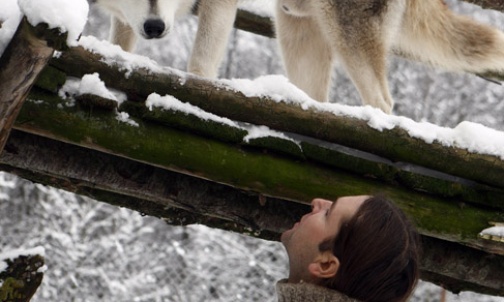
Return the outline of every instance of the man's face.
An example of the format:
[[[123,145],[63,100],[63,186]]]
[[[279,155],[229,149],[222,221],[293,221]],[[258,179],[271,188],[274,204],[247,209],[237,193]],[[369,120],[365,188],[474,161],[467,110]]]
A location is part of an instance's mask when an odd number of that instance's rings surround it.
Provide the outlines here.
[[[285,247],[289,258],[290,271],[289,278],[289,282],[298,282],[301,280],[308,282],[312,282],[313,277],[308,270],[308,266],[320,253],[318,246],[323,240],[337,236],[343,224],[349,221],[355,214],[364,201],[371,196],[352,196],[339,198],[334,202],[323,199],[314,199],[312,202],[312,211],[304,216],[290,229],[281,234],[281,241]]]

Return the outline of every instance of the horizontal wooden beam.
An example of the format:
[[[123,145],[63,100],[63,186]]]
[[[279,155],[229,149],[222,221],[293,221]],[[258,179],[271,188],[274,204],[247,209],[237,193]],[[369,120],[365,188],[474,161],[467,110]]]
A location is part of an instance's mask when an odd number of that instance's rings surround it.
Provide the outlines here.
[[[90,197],[114,205],[128,208],[144,214],[161,218],[174,225],[183,225],[196,223],[270,240],[278,240],[281,232],[289,228],[304,214],[310,210],[310,206],[284,199],[274,198],[188,175],[178,173],[110,154],[58,141],[21,131],[14,130],[0,159],[0,169],[15,174],[32,181]],[[488,294],[504,296],[504,257],[493,255],[464,246],[447,242],[426,236],[422,236],[424,254],[421,266],[423,280],[437,283],[454,292],[469,290]]]
[[[408,163],[504,189],[504,162],[495,156],[472,153],[464,149],[444,146],[438,142],[429,143],[410,136],[405,129],[397,127],[380,131],[369,126],[367,121],[312,109],[304,110],[299,106],[284,102],[276,102],[266,97],[248,97],[222,84],[216,86],[214,82],[198,77],[176,73],[158,73],[142,69],[127,71],[119,64],[111,66],[101,60],[101,56],[87,51],[81,48],[75,48],[50,61],[50,65],[65,72],[69,76],[81,77],[86,74],[98,72],[106,85],[125,92],[132,101],[144,102],[149,94],[155,92],[161,95],[172,95],[178,99],[199,107],[208,112],[237,121],[267,126],[280,131],[299,134],[363,151],[379,156],[391,162]]]
[[[504,253],[501,245],[489,246],[486,240],[478,238],[477,234],[488,226],[488,221],[504,221],[504,213],[486,206],[482,207],[476,204],[460,202],[455,199],[448,200],[435,195],[413,190],[392,184],[312,161],[279,153],[268,149],[266,145],[259,146],[243,145],[206,136],[194,131],[181,130],[145,120],[137,119],[138,127],[117,121],[115,112],[82,106],[78,103],[74,106],[65,106],[65,101],[53,94],[40,92],[31,96],[31,101],[26,102],[15,125],[17,129],[71,143],[88,148],[102,151],[178,172],[203,178],[267,196],[307,203],[316,196],[330,198],[338,196],[355,195],[382,192],[388,195],[407,213],[412,217],[423,234],[480,248],[496,253]]]

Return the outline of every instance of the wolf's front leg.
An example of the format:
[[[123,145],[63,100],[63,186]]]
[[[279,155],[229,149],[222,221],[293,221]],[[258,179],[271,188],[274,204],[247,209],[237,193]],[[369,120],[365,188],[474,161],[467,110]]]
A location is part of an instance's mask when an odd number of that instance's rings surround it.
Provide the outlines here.
[[[237,7],[237,0],[201,0],[198,9],[199,23],[195,41],[190,59],[188,65],[188,71],[198,75],[210,78],[216,78],[218,74],[218,70],[222,61],[225,52],[236,15]]]
[[[292,16],[285,11],[286,8],[278,1],[275,21],[276,32],[285,69],[288,77],[291,82],[305,92],[312,98],[318,101],[324,102],[328,99],[333,59],[333,55],[328,42],[323,35],[316,21],[311,16],[303,17]]]
[[[111,18],[111,26],[109,40],[112,43],[120,46],[124,50],[130,52],[134,50],[137,41],[137,37],[132,28],[127,24],[115,17],[113,15]]]

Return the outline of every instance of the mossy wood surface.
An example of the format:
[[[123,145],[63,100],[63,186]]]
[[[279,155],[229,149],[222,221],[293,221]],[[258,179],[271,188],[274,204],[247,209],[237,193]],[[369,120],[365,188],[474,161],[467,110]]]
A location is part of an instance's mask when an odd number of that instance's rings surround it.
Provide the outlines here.
[[[28,179],[107,202],[114,205],[130,208],[144,214],[164,218],[169,224],[180,225],[197,223],[271,240],[278,240],[281,231],[291,227],[302,215],[309,211],[309,205],[288,200],[268,197],[256,192],[247,191],[191,176],[166,170],[118,156],[50,139],[20,131],[14,129],[0,158],[0,169],[14,173]],[[504,295],[504,263],[503,258],[465,246],[422,235],[424,254],[421,265],[421,275],[423,280],[435,282],[452,291],[470,290],[495,295]]]
[[[375,161],[347,153],[335,151],[309,139],[302,143],[298,156],[284,153],[275,148],[270,148],[265,140],[260,148],[241,142],[236,138],[243,134],[241,129],[223,131],[221,137],[215,132],[209,135],[195,128],[206,128],[205,121],[193,122],[197,117],[175,112],[168,113],[173,123],[187,118],[192,119],[191,127],[169,127],[167,122],[153,121],[154,117],[167,117],[161,111],[154,115],[147,110],[148,119],[142,119],[142,108],[129,111],[139,116],[134,120],[140,125],[136,127],[116,120],[116,112],[78,105],[69,107],[56,95],[36,89],[25,104],[15,126],[18,129],[93,149],[129,158],[180,173],[188,174],[264,195],[307,203],[315,196],[334,198],[338,196],[383,192],[392,197],[403,210],[412,216],[423,234],[480,248],[497,253],[504,253],[498,245],[489,247],[485,240],[477,238],[477,234],[488,225],[488,221],[504,221],[504,213],[500,207],[490,207],[492,203],[499,204],[501,194],[498,189],[492,188],[487,193],[497,195],[484,206],[464,200],[458,196],[445,197],[442,192],[426,194],[420,190],[413,190],[383,176],[408,174],[404,181],[410,178],[412,183],[423,181],[434,188],[437,181],[447,188],[453,187],[469,196],[474,183],[457,182],[453,179],[437,180],[432,177],[403,171],[393,166],[389,167],[386,162]],[[332,154],[351,164],[342,168],[329,161]],[[364,175],[367,164],[376,170],[371,177]],[[278,140],[273,140],[271,145],[279,147]],[[481,186],[482,193],[488,187]],[[397,171],[385,173],[388,169]]]

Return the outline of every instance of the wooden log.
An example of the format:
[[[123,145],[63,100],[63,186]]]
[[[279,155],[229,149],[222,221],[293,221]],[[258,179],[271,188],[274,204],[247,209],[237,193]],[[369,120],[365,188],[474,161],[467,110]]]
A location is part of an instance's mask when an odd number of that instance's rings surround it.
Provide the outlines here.
[[[55,47],[62,48],[66,40],[66,34],[61,34],[58,29],[54,29],[50,30],[46,24],[41,24],[34,27],[24,18],[20,24],[13,38],[5,50],[0,59],[0,151],[2,150],[9,134],[12,126],[27,95],[36,79],[47,63],[52,56]]]
[[[411,163],[451,175],[498,187],[504,189],[504,161],[495,156],[471,153],[467,150],[455,147],[446,147],[438,142],[429,143],[411,136],[402,128],[396,128],[380,131],[369,126],[367,121],[346,116],[317,111],[313,109],[305,110],[288,102],[276,102],[266,97],[247,97],[241,93],[228,89],[222,84],[216,86],[214,82],[201,78],[188,75],[183,77],[175,73],[157,73],[141,69],[126,73],[119,65],[110,66],[102,61],[99,55],[88,52],[81,48],[74,48],[56,59],[51,60],[50,64],[71,76],[81,77],[85,74],[98,72],[106,85],[126,92],[130,100],[144,102],[148,95],[155,92],[161,95],[171,95],[211,113],[234,120],[260,125],[264,125],[276,130],[299,134],[338,144],[380,156],[392,162]]]
[[[273,21],[271,18],[257,15],[248,11],[239,9],[237,13],[236,19],[234,24],[235,28],[239,29],[270,38],[274,38],[275,36]]]
[[[290,156],[283,156],[279,154],[203,136],[184,130],[179,130],[155,123],[137,119],[138,127],[118,122],[115,113],[110,111],[91,110],[86,107],[75,106],[71,107],[64,106],[65,101],[54,96],[41,94],[33,96],[35,101],[26,102],[15,127],[21,130],[113,154],[178,172],[233,186],[249,192],[259,192],[263,195],[306,203],[316,196],[330,198],[337,196],[355,195],[382,192],[388,195],[407,213],[413,218],[421,232],[426,235],[483,249],[487,251],[504,255],[504,250],[500,244],[488,245],[485,241],[476,235],[487,226],[489,221],[504,221],[504,214],[500,209],[463,202],[456,197],[449,199],[387,183],[332,167]],[[30,164],[31,160],[26,160],[26,165]]]
[[[200,224],[270,240],[279,240],[280,233],[294,224],[300,216],[310,211],[310,206],[285,199],[268,197],[252,191],[247,191],[195,177],[166,170],[118,156],[61,142],[14,129],[0,158],[0,169],[20,176],[26,179],[86,196],[114,205],[128,208],[144,214],[161,218],[173,225]],[[422,235],[423,253],[421,265],[421,276],[423,280],[436,283],[454,292],[469,290],[487,294],[504,296],[503,257]]]

